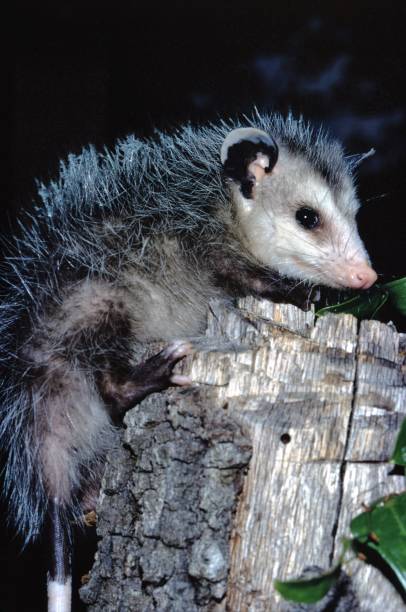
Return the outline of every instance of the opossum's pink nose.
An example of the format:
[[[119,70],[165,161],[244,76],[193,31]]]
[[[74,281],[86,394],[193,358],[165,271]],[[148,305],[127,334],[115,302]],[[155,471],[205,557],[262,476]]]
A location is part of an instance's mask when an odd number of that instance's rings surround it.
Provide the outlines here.
[[[346,276],[345,280],[348,287],[355,289],[367,289],[373,285],[377,279],[377,274],[369,265],[362,263],[363,264],[353,265],[346,269]]]

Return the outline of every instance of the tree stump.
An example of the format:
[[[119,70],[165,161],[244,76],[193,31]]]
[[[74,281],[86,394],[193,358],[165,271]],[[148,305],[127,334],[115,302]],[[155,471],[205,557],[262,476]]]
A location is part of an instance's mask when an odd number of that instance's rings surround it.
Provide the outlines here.
[[[406,335],[397,333],[393,326],[371,321],[358,322],[350,315],[327,315],[314,322],[314,315],[292,306],[245,298],[234,309],[217,302],[212,304],[205,338],[196,342],[198,350],[181,365],[181,371],[190,375],[194,386],[149,397],[126,415],[122,443],[108,458],[98,510],[98,533],[101,538],[89,581],[80,591],[89,611],[217,611],[247,612],[309,610],[359,610],[367,612],[397,612],[405,606],[396,590],[374,567],[358,562],[350,564],[332,608],[330,599],[313,606],[297,606],[283,600],[274,589],[272,580],[297,577],[312,568],[327,570],[339,556],[341,536],[348,534],[350,519],[376,498],[404,489],[404,477],[390,474],[393,466],[388,461],[400,425],[406,414]]]

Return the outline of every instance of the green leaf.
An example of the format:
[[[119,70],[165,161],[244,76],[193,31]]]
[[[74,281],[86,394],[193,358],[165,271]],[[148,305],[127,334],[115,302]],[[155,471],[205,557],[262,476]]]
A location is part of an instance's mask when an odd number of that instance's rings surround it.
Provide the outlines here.
[[[333,305],[322,308],[316,311],[316,316],[322,316],[328,313],[347,313],[352,314],[359,319],[369,319],[374,317],[377,313],[389,299],[390,303],[404,315],[406,316],[406,277],[403,277],[381,285],[375,285],[372,289],[367,292],[362,292],[354,297]]]
[[[325,596],[333,585],[337,582],[341,571],[341,566],[339,565],[332,570],[332,571],[315,578],[285,581],[274,580],[274,585],[276,589],[285,599],[296,602],[309,604],[317,602]]]
[[[355,539],[377,552],[380,556],[390,567],[397,577],[402,586],[406,591],[406,493],[379,500],[370,510],[359,515],[352,520],[350,527]]]
[[[388,291],[390,301],[402,314],[406,316],[406,277],[403,277],[382,285],[382,288]]]
[[[406,466],[406,419],[404,419],[397,437],[395,448],[391,457],[390,461],[397,465],[402,466]]]
[[[316,311],[316,316],[322,316],[328,313],[346,313],[351,314],[360,319],[365,319],[372,318],[385,303],[387,300],[390,292],[380,288],[377,288],[367,293],[360,294],[343,302],[322,308]]]

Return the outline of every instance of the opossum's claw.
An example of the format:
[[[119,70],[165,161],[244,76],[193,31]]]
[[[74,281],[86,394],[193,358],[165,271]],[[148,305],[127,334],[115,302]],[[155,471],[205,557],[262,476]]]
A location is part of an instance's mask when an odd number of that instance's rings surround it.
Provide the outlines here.
[[[190,377],[185,375],[184,375],[175,374],[170,377],[170,381],[173,385],[180,386],[188,386],[192,384],[192,381]]]
[[[190,342],[178,340],[173,342],[156,356],[160,355],[165,356],[168,360],[172,360],[175,364],[184,357],[191,354],[193,351],[193,347]]]

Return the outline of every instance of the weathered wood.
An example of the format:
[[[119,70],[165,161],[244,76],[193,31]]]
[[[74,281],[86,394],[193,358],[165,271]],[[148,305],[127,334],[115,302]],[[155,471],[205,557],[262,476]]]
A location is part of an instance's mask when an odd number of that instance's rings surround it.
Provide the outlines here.
[[[295,608],[280,598],[273,588],[273,579],[298,576],[311,565],[327,569],[340,552],[340,538],[348,529],[350,518],[362,510],[362,503],[405,487],[402,478],[389,475],[388,460],[398,427],[406,412],[405,359],[405,338],[390,327],[374,321],[361,323],[359,334],[356,320],[351,315],[329,315],[314,322],[313,314],[290,306],[247,298],[240,301],[236,310],[214,302],[209,317],[206,338],[198,343],[202,347],[181,366],[192,378],[195,390],[168,393],[166,407],[160,399],[160,419],[140,431],[145,412],[153,410],[157,401],[151,398],[127,415],[126,445],[132,449],[133,465],[120,467],[112,455],[103,487],[112,497],[101,496],[99,532],[103,537],[91,580],[83,592],[91,610],[189,610],[229,609],[233,612],[287,611]],[[373,568],[349,566],[361,611],[370,612],[400,610],[403,604],[391,585]],[[183,490],[176,502],[187,507],[187,520],[175,513],[171,525],[166,521],[164,507],[172,502],[170,482],[178,483],[177,466],[186,465],[182,453],[190,457],[190,444],[196,444],[196,438],[205,440],[197,464],[187,460],[188,494]],[[117,507],[124,509],[132,526],[132,553],[132,567],[124,564],[125,554],[112,550],[113,533],[122,535],[122,520],[115,511]],[[222,501],[223,490],[214,494],[208,473],[203,470],[209,450],[216,455],[217,473],[227,467],[231,487]],[[231,512],[238,488],[238,470],[247,460],[247,437],[252,444],[252,457],[234,519],[234,527],[227,551]],[[223,538],[219,537],[220,522],[209,534],[202,516],[202,499],[214,497],[216,514],[228,517],[221,525]],[[155,463],[162,422],[166,433],[176,425],[177,436],[169,440],[173,462]],[[225,596],[225,578],[207,570],[214,562],[213,550],[229,565],[227,592]],[[149,473],[147,487],[155,492],[148,507],[143,505],[145,490],[125,483],[138,481],[145,470]],[[178,532],[176,561],[167,561],[175,552],[167,549],[167,530]],[[155,508],[156,529],[153,535],[143,532],[152,504]],[[206,570],[197,570],[193,551],[204,550]],[[158,562],[149,564],[148,581],[144,577],[145,549]],[[113,556],[115,580],[106,580],[106,566]],[[170,569],[164,572],[158,563],[160,556]],[[190,424],[198,419],[198,434]],[[133,495],[135,512],[127,499]],[[209,427],[216,422],[214,437]],[[126,576],[120,586],[119,575]]]
[[[363,321],[360,327],[356,384],[357,389],[355,395],[353,419],[346,458],[350,461],[387,461],[389,453],[393,444],[393,432],[398,430],[403,419],[406,408],[406,364],[403,339],[393,327],[374,321]]]

